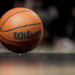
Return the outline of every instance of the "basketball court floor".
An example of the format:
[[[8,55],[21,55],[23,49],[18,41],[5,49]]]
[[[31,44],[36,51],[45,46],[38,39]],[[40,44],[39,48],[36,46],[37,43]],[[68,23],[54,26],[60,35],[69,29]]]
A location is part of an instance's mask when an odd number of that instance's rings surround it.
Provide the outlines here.
[[[64,54],[36,54],[28,53],[21,55],[9,53],[5,53],[7,54],[0,54],[0,75],[75,75],[75,55],[67,54],[68,55]]]
[[[0,44],[0,49],[1,47],[0,52],[0,75],[75,75],[75,55],[73,54],[73,50],[72,52],[71,50],[72,54],[70,53],[69,53],[70,51],[68,51],[68,53],[64,51],[60,50],[49,50],[51,49],[50,47],[40,46],[39,46],[31,51],[27,53],[21,54],[17,54],[10,51],[5,48]]]

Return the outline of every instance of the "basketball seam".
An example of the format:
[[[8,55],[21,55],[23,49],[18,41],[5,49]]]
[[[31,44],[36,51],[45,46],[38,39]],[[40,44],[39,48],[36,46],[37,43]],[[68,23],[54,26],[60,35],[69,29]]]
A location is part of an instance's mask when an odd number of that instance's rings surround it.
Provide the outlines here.
[[[29,12],[31,11],[25,10],[21,11],[15,13],[11,15],[5,20],[1,26],[0,30],[1,29],[2,29],[3,26],[8,19],[14,15],[18,14],[16,13],[27,12],[25,11]]]
[[[5,39],[4,37],[0,36],[1,38],[9,42],[20,44],[24,44],[24,42],[16,42],[9,40]],[[32,25],[32,26],[40,24],[39,25],[42,23],[37,23],[35,24],[25,25],[26,26],[31,26]],[[3,31],[1,32],[5,32],[7,31]],[[21,28],[24,27],[23,25]]]
[[[17,27],[12,29],[6,30],[8,31],[2,31],[1,29],[1,32],[7,32],[20,28],[30,26],[36,25],[40,25],[42,23],[35,23],[35,24],[23,25],[25,26]]]

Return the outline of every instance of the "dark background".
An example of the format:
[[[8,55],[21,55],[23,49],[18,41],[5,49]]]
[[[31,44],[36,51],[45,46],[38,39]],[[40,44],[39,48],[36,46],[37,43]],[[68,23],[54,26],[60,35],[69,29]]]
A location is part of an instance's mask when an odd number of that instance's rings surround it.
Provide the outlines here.
[[[60,45],[64,46],[65,44],[63,43],[65,43],[70,46],[72,47],[74,45],[75,41],[75,0],[1,0],[0,3],[0,17],[7,11],[13,8],[18,7],[23,7],[31,9],[34,11],[39,15],[42,20],[44,29],[44,34],[42,43],[47,45],[56,47],[58,44],[58,46]]]

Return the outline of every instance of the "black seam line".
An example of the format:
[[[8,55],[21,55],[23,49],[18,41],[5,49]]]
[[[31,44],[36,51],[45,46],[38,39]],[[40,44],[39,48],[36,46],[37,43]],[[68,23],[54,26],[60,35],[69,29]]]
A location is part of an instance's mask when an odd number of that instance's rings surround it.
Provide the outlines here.
[[[0,30],[2,31],[0,32],[7,32],[20,28],[29,26],[40,25],[42,23],[35,23],[37,24],[32,24],[26,25],[19,27],[15,28],[5,31]]]
[[[31,12],[27,10],[22,10],[24,11],[20,11],[15,13],[11,15],[5,20],[1,26],[1,30],[4,24],[8,19],[14,15],[18,14],[16,13],[27,12]]]

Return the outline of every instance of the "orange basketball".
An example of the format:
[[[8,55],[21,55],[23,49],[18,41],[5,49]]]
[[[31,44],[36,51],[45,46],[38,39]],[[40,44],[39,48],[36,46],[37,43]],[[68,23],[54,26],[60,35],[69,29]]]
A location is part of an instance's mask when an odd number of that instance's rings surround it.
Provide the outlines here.
[[[42,38],[43,34],[43,26],[41,21],[38,15],[31,10],[26,8],[16,8],[12,9],[5,13],[2,17],[0,23],[0,38],[3,45],[10,50],[17,53],[21,53],[26,52],[36,47],[40,42]]]

